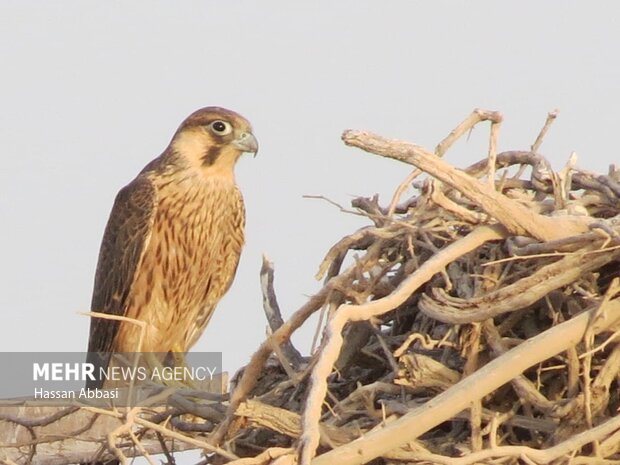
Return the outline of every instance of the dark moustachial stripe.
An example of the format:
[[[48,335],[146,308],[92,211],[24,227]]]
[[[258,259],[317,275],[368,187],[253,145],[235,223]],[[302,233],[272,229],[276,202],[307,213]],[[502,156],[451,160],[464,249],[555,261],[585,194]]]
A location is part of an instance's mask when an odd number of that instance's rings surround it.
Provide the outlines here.
[[[222,147],[218,145],[211,145],[208,149],[202,158],[203,164],[206,166],[212,166],[216,161],[220,154]]]

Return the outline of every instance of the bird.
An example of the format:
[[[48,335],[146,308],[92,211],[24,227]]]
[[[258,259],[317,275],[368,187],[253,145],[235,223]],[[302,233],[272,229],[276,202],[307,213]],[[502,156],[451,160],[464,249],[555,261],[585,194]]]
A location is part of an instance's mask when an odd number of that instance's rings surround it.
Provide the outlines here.
[[[120,316],[143,322],[143,328],[130,322],[91,316],[87,362],[97,360],[97,366],[108,366],[110,353],[134,352],[185,353],[198,341],[208,323],[217,304],[230,287],[237,269],[244,242],[245,212],[243,197],[235,181],[234,168],[242,153],[258,153],[258,144],[250,123],[238,113],[219,107],[207,107],[195,111],[181,123],[164,152],[146,165],[142,171],[117,194],[102,239],[95,275],[91,306],[91,312]],[[88,388],[102,388],[103,380],[98,377],[87,382]]]

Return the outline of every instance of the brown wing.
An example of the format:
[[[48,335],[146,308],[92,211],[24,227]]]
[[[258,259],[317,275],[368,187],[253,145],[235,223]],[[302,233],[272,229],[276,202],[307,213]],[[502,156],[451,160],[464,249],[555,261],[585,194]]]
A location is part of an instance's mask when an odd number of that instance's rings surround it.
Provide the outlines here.
[[[124,316],[134,278],[150,236],[156,205],[156,192],[148,177],[139,176],[118,193],[103,236],[96,272],[91,307],[91,311]],[[91,321],[88,348],[89,355],[87,361],[106,367],[110,356],[97,357],[94,353],[112,351],[115,338],[120,325],[119,321],[92,317]],[[88,387],[99,387],[93,384]]]

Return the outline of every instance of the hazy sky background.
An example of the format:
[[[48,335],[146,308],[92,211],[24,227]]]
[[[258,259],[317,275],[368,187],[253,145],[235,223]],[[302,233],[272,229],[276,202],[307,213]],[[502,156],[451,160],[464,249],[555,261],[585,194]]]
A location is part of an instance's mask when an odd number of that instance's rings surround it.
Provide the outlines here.
[[[338,239],[367,223],[322,201],[303,199],[304,194],[324,195],[347,206],[353,196],[379,193],[384,204],[411,167],[345,147],[339,139],[343,128],[368,129],[387,136],[413,141],[430,149],[476,107],[501,111],[505,117],[499,140],[499,150],[529,148],[549,111],[558,108],[561,113],[540,150],[559,169],[575,150],[581,167],[603,172],[618,159],[616,141],[620,88],[618,4],[613,2],[537,1],[321,1],[307,2],[275,1],[72,1],[39,2],[3,0],[0,6],[0,308],[2,312],[0,343],[1,351],[81,351],[86,349],[89,321],[76,312],[88,311],[100,240],[116,193],[165,148],[179,123],[191,112],[206,105],[221,105],[245,115],[252,123],[261,147],[257,158],[243,157],[237,167],[237,178],[247,205],[247,242],[235,282],[195,350],[223,351],[225,368],[232,372],[244,364],[266,334],[258,277],[263,252],[275,261],[277,295],[286,318],[320,287],[313,277],[325,252]],[[461,168],[485,156],[489,125],[483,125],[446,155],[447,160]],[[296,341],[301,351],[308,352],[313,324]]]

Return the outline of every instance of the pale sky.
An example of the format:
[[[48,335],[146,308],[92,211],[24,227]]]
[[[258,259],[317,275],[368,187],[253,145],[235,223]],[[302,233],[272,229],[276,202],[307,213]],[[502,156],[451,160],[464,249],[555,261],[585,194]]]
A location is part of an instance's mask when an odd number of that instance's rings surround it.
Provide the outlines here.
[[[266,334],[258,277],[263,252],[275,262],[277,295],[286,318],[320,287],[313,277],[323,255],[334,242],[367,223],[324,202],[302,198],[303,194],[324,195],[347,206],[353,196],[379,193],[384,204],[411,167],[345,147],[339,137],[345,128],[364,129],[421,144],[430,149],[476,107],[501,111],[506,117],[500,133],[499,150],[529,148],[549,111],[558,108],[561,112],[540,150],[559,169],[575,150],[581,167],[601,172],[618,159],[615,137],[620,104],[619,9],[617,2],[535,1],[319,1],[309,2],[273,1],[54,1],[4,0],[0,5],[0,258],[0,308],[2,312],[0,351],[85,351],[90,323],[76,312],[88,311],[100,240],[116,193],[165,148],[179,123],[192,111],[208,105],[225,106],[249,118],[261,146],[257,158],[243,157],[237,168],[237,179],[245,197],[248,216],[246,245],[235,282],[194,351],[223,351],[224,367],[232,372],[244,364]],[[469,140],[457,144],[445,158],[460,168],[485,156],[489,125],[477,128]],[[300,350],[307,354],[314,326],[309,324],[296,341]]]

